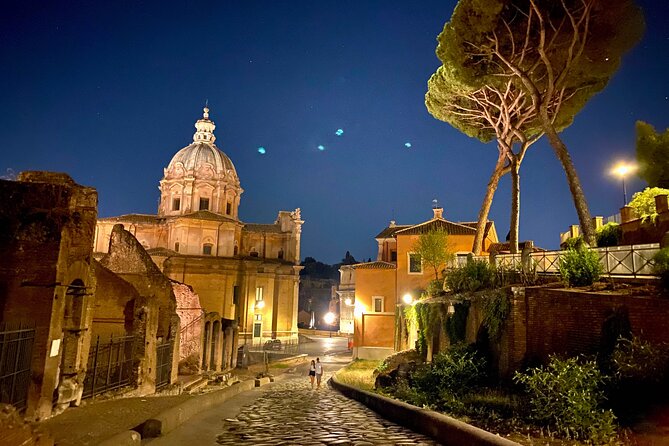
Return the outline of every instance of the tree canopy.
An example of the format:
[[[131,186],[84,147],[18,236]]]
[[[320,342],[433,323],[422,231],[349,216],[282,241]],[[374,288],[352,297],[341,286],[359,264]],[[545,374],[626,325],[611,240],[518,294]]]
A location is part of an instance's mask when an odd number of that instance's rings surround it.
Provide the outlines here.
[[[415,253],[420,255],[423,263],[433,268],[435,275],[435,279],[438,279],[439,268],[444,266],[455,258],[455,254],[451,250],[448,240],[448,233],[442,229],[431,230],[425,233],[421,234],[414,244],[413,249]]]
[[[637,121],[636,126],[636,149],[637,161],[639,165],[639,176],[647,182],[650,187],[669,188],[669,127],[662,133],[658,133],[652,125],[642,121]]]
[[[628,206],[632,207],[638,216],[643,219],[654,219],[657,214],[654,196],[660,195],[669,195],[669,189],[654,187],[648,187],[642,191],[637,192],[633,195],[631,200],[628,204]]]
[[[527,122],[524,134],[530,137],[545,132],[564,169],[583,231],[589,243],[595,244],[595,237],[586,200],[569,152],[557,133],[571,124],[575,116],[592,96],[603,89],[619,65],[623,54],[639,40],[643,29],[643,15],[633,0],[473,0],[460,0],[438,39],[437,55],[443,64],[431,80],[433,85],[439,82],[448,87],[426,99],[428,106],[438,109],[444,96],[467,95],[486,87],[504,92],[504,84],[511,81],[514,88],[521,90],[530,97],[537,118]],[[436,116],[469,135],[485,141],[493,138],[489,129],[471,127],[448,111],[440,111]]]

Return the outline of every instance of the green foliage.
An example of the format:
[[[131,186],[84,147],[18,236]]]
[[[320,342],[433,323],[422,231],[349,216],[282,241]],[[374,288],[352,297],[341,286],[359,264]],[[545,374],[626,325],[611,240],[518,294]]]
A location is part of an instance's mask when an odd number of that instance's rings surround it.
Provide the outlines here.
[[[613,353],[612,358],[616,378],[626,380],[631,380],[638,384],[658,384],[664,382],[669,376],[669,348],[666,344],[658,345],[651,344],[637,337],[632,337],[632,339],[620,339]]]
[[[439,268],[444,266],[456,257],[449,245],[447,232],[442,229],[437,229],[426,232],[420,235],[413,247],[414,252],[420,255],[423,263],[433,268],[435,275],[435,279],[438,279],[438,274]]]
[[[511,308],[511,304],[506,292],[502,290],[497,290],[487,293],[482,296],[482,300],[484,317],[482,324],[486,327],[491,340],[500,339],[502,328],[504,323],[508,317]]]
[[[578,236],[576,237],[572,237],[568,238],[564,243],[563,241],[563,248],[567,250],[570,249],[576,249],[584,245],[585,243],[582,236]]]
[[[485,377],[485,361],[473,350],[461,344],[453,346],[447,351],[436,354],[431,363],[422,365],[411,374],[411,385],[418,391],[427,395],[429,399],[438,402],[448,402],[449,398],[465,394],[471,391],[480,384]]]
[[[619,224],[614,222],[609,222],[597,230],[596,237],[598,247],[604,247],[617,246],[622,238],[622,230]]]
[[[466,336],[466,327],[470,305],[469,301],[463,301],[465,302],[455,303],[453,305],[454,312],[444,319],[444,328],[451,344],[451,346],[464,341]]]
[[[669,188],[669,127],[662,133],[658,133],[653,126],[642,121],[637,121],[636,126],[636,154],[639,167],[639,176],[647,182],[652,187]]]
[[[432,297],[438,296],[444,294],[444,278],[439,278],[429,282],[426,290],[428,295]]]
[[[654,255],[653,260],[654,264],[653,269],[654,273],[660,276],[662,285],[665,290],[669,290],[669,248],[663,248]]]
[[[654,196],[659,195],[669,195],[669,189],[665,189],[657,187],[649,187],[641,191],[636,193],[632,196],[632,200],[627,205],[633,208],[637,215],[644,220],[654,220],[657,215]]]
[[[564,281],[570,286],[587,286],[591,285],[598,280],[602,272],[602,267],[600,263],[598,254],[584,245],[579,246],[581,247],[567,250],[565,254],[560,257],[559,272]]]
[[[496,287],[496,271],[486,260],[471,260],[461,267],[452,270],[447,273],[446,280],[446,285],[453,293],[468,292],[473,292],[485,289],[490,289]]]
[[[606,381],[594,361],[579,362],[578,358],[560,359],[552,356],[548,366],[531,369],[526,373],[515,372],[514,380],[525,386],[529,394],[532,416],[538,423],[547,425],[566,437],[588,440],[596,444],[607,443],[615,437],[615,417],[612,411],[600,408],[604,398],[603,386]]]

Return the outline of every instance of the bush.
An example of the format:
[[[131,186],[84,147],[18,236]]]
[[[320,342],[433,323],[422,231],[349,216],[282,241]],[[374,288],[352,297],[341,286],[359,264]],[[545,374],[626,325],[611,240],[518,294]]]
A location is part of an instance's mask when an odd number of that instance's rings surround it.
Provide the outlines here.
[[[484,317],[482,324],[487,328],[490,339],[494,340],[500,337],[503,325],[507,318],[511,308],[511,304],[506,293],[502,290],[495,290],[484,295],[482,300]]]
[[[653,258],[654,264],[653,270],[655,274],[660,276],[662,285],[665,290],[669,290],[669,248],[663,248],[655,254]]]
[[[411,378],[412,387],[438,401],[451,399],[451,396],[461,395],[472,391],[485,378],[485,361],[474,351],[463,345],[459,344],[434,356],[433,362],[420,367],[412,373]]]
[[[632,339],[620,339],[617,344],[612,356],[613,365],[616,378],[624,380],[631,380],[641,384],[656,384],[664,382],[669,375],[669,349],[667,345],[653,345],[634,336]]]
[[[485,289],[493,288],[496,284],[496,271],[486,260],[471,260],[461,267],[452,270],[447,273],[446,280],[446,285],[451,291],[456,293],[465,292],[473,292]]]
[[[593,284],[600,277],[602,270],[598,254],[584,245],[573,249],[569,249],[560,259],[559,272],[564,281],[570,286],[588,286]]]
[[[579,363],[578,358],[562,360],[552,356],[548,366],[531,369],[527,374],[517,372],[513,380],[526,386],[530,399],[532,416],[537,422],[552,427],[566,437],[587,440],[597,444],[610,442],[615,436],[615,416],[611,410],[604,410],[599,407],[604,398],[603,385],[605,380],[594,361]]]
[[[604,247],[617,246],[622,238],[622,230],[619,224],[611,222],[604,225],[597,230],[596,237],[597,247]]]
[[[431,280],[428,284],[426,292],[427,291],[428,296],[438,296],[442,294],[444,294],[444,279],[434,279],[436,280]]]
[[[646,187],[648,188],[634,194],[628,206],[633,208],[638,216],[644,221],[649,219],[654,220],[657,215],[654,196],[659,195],[669,195],[669,189],[665,189],[656,187]]]

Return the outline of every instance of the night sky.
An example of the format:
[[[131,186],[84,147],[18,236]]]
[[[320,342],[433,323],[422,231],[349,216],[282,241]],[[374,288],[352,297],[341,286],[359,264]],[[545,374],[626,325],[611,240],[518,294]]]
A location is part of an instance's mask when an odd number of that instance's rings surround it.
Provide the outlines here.
[[[9,1],[0,13],[0,175],[6,171],[45,170],[68,172],[78,183],[98,188],[100,216],[157,212],[158,183],[173,154],[192,141],[193,127],[207,99],[216,125],[217,146],[233,160],[244,189],[239,213],[243,222],[272,223],[279,210],[303,209],[302,255],[332,263],[340,261],[348,249],[358,260],[376,256],[375,235],[393,219],[402,224],[419,223],[431,218],[432,199],[438,199],[447,220],[475,221],[496,156],[495,144],[483,145],[430,116],[423,103],[427,80],[440,64],[434,53],[436,37],[451,14],[456,1],[239,1],[215,2],[126,2],[55,2]],[[607,173],[617,159],[635,159],[634,121],[644,119],[660,129],[669,128],[669,1],[644,0],[647,29],[642,42],[626,56],[619,71],[603,92],[593,98],[563,135],[575,161],[593,215],[614,215],[623,202],[621,183]],[[533,145],[522,166],[520,237],[546,248],[555,248],[568,225],[578,223],[563,172],[546,141]],[[501,239],[509,227],[510,181],[507,175],[498,190],[491,214]],[[632,180],[628,192],[646,187],[641,180]]]

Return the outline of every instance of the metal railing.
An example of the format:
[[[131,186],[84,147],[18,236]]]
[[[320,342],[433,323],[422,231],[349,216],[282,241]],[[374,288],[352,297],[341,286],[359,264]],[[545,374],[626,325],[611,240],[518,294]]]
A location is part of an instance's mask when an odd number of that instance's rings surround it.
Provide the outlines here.
[[[170,384],[170,380],[172,365],[172,341],[168,341],[161,344],[157,345],[156,387],[157,390]]]
[[[99,335],[89,354],[87,370],[84,382],[83,398],[90,398],[105,392],[127,386],[131,384],[133,373],[132,367],[133,353],[133,336],[126,336],[110,337],[109,341],[101,342]]]
[[[27,397],[30,381],[32,352],[35,336],[35,327],[20,323],[18,324],[0,323],[0,402],[13,405],[19,410],[25,410],[27,403]]]
[[[629,245],[610,247],[594,248],[593,250],[598,253],[604,276],[615,277],[635,277],[646,278],[656,276],[653,272],[653,257],[660,249],[658,242],[653,244]],[[531,253],[532,266],[539,275],[559,275],[560,259],[567,251],[544,251]],[[520,269],[522,264],[522,254],[501,254],[494,257],[498,266],[514,269]],[[489,261],[488,256],[474,256],[475,259]]]

